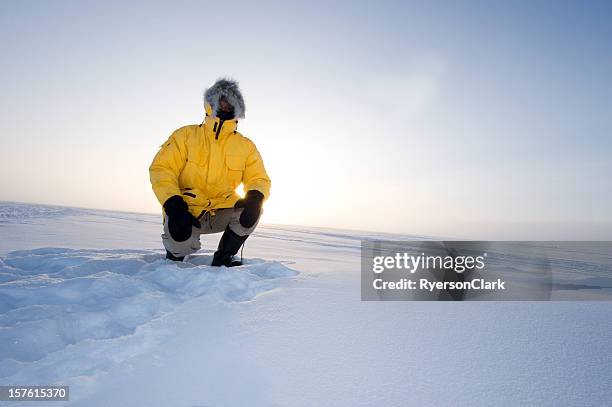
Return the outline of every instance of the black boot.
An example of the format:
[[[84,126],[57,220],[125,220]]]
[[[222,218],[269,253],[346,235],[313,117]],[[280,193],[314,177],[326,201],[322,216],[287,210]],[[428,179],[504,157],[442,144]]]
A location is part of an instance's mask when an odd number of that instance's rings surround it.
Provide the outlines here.
[[[220,240],[218,248],[213,257],[212,266],[223,266],[230,267],[242,265],[242,261],[233,261],[232,258],[238,251],[248,237],[249,236],[239,236],[227,226]]]
[[[177,257],[172,254],[172,253],[167,250],[166,251],[166,259],[172,260],[174,261],[181,262],[184,260],[184,256],[182,257]]]

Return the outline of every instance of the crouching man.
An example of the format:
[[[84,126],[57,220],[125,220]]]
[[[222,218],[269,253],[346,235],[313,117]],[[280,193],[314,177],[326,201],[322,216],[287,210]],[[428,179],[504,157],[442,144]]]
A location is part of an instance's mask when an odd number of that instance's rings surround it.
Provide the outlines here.
[[[226,79],[221,79],[205,91],[204,98],[205,118],[203,123],[179,128],[167,140],[156,155],[149,169],[150,179],[154,193],[163,207],[164,216],[162,240],[166,251],[166,258],[181,262],[186,255],[194,253],[201,248],[200,234],[223,232],[217,250],[214,254],[212,265],[229,267],[242,264],[232,258],[255,228],[261,215],[263,202],[269,195],[271,182],[267,174],[261,157],[254,143],[237,131],[238,120],[245,117],[245,104],[237,82]],[[242,198],[234,191],[242,183],[247,194]]]

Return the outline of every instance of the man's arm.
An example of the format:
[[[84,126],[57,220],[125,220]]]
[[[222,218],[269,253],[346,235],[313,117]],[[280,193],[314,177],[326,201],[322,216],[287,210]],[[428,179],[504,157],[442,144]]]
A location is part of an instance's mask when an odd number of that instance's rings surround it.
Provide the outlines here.
[[[249,139],[249,149],[250,151],[247,157],[245,168],[243,175],[243,182],[245,191],[255,190],[261,192],[265,200],[270,196],[271,181],[266,171],[262,158],[255,145]]]
[[[161,147],[149,168],[150,181],[154,192],[158,200],[162,205],[171,197],[175,195],[181,196],[178,178],[184,167],[187,159],[187,151],[185,141],[186,135],[184,129],[177,129]]]
[[[255,145],[249,139],[249,153],[247,157],[243,178],[244,190],[247,192],[244,198],[236,202],[235,207],[239,208],[243,208],[239,221],[242,226],[248,228],[252,227],[260,217],[263,201],[269,197],[270,191],[271,183],[264,166],[263,161]]]

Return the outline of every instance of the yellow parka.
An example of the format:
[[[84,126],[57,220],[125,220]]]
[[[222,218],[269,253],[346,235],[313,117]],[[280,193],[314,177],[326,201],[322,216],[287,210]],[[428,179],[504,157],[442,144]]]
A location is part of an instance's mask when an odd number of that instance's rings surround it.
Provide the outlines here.
[[[269,196],[271,184],[259,152],[252,141],[236,131],[238,119],[226,120],[221,124],[220,118],[211,117],[211,107],[207,104],[205,122],[199,125],[190,125],[177,129],[161,147],[149,168],[150,179],[154,193],[161,204],[174,195],[179,195],[186,201],[192,214],[197,217],[203,212],[224,208],[232,208],[240,196],[234,191],[242,182],[246,191],[259,190],[267,200]]]

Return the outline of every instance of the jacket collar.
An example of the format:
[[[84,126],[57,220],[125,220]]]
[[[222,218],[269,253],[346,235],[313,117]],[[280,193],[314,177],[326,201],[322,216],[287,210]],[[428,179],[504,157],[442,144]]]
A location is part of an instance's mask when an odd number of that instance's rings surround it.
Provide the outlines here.
[[[212,117],[212,111],[210,105],[207,103],[205,107],[206,113],[205,119],[203,125],[207,134],[211,135],[211,137],[219,139],[231,133],[235,133],[237,128],[238,119],[234,119],[222,121],[217,117]]]

